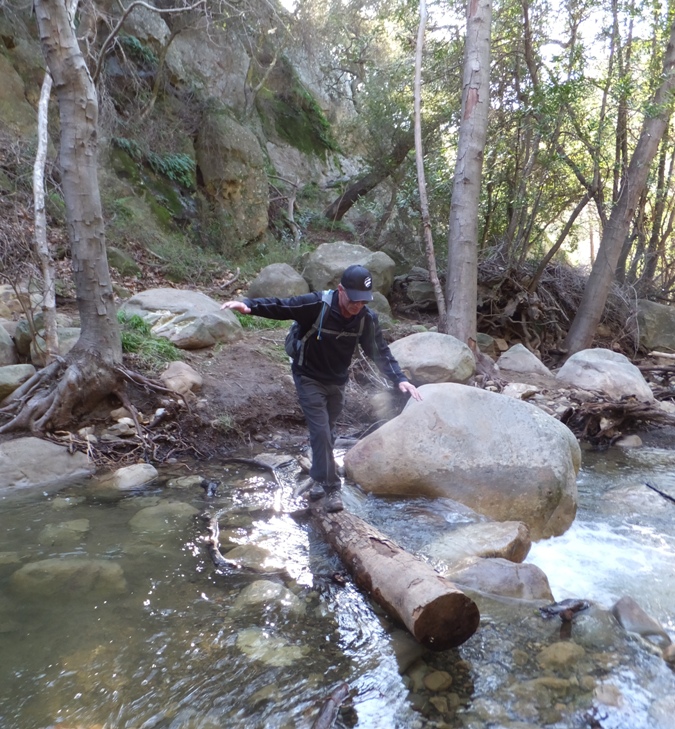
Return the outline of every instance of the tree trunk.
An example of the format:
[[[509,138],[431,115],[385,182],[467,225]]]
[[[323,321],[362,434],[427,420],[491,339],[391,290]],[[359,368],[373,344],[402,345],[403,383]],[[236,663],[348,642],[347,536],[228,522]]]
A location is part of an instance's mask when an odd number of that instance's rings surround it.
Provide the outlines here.
[[[591,346],[597,326],[601,319],[624,241],[628,233],[638,201],[645,186],[650,167],[666,128],[673,103],[672,95],[675,88],[675,24],[672,25],[664,60],[662,82],[646,112],[640,137],[633,154],[617,200],[603,233],[594,264],[580,305],[565,342],[566,349],[571,354]]]
[[[58,99],[61,131],[60,158],[63,191],[70,239],[73,271],[81,320],[81,336],[74,349],[96,352],[105,362],[121,363],[121,342],[106,254],[104,227],[98,181],[98,148],[97,137],[98,103],[96,92],[70,23],[64,0],[36,0],[35,7],[42,46],[54,83],[54,89]]]
[[[446,331],[446,310],[444,292],[438,276],[428,200],[424,164],[424,155],[422,135],[421,112],[421,74],[423,54],[425,29],[427,20],[427,9],[425,0],[420,0],[420,20],[417,39],[415,69],[414,92],[414,126],[416,161],[420,206],[429,276],[434,290],[439,316],[438,330]]]
[[[384,535],[356,516],[346,511],[330,514],[319,508],[313,508],[313,514],[322,531],[352,575],[357,585],[365,591],[396,620],[404,625],[419,643],[432,650],[440,651],[460,645],[470,638],[478,628],[480,615],[475,603],[429,565],[405,551]]]
[[[44,357],[47,364],[55,359],[59,354],[59,346],[56,319],[55,288],[55,269],[53,257],[48,243],[45,204],[45,187],[44,183],[46,158],[48,143],[48,115],[49,99],[52,87],[52,77],[47,69],[44,77],[38,107],[38,141],[33,173],[34,218],[34,239],[35,251],[40,264],[42,276],[43,301],[42,306],[45,350]]]
[[[464,342],[476,338],[478,214],[480,194],[483,156],[486,139],[490,92],[489,85],[490,57],[491,0],[468,0],[466,43],[464,61],[462,108],[449,223],[448,258],[448,273],[446,282],[447,332]]]
[[[382,163],[354,183],[324,211],[324,217],[332,221],[340,221],[360,197],[364,196],[398,169],[413,147],[414,143],[414,133],[405,131],[397,140],[391,153]]]
[[[35,0],[35,10],[43,51],[52,77],[59,104],[61,136],[60,141],[60,160],[62,183],[71,248],[72,265],[81,323],[80,338],[63,363],[57,361],[38,373],[14,393],[12,398],[15,417],[0,429],[4,431],[20,428],[39,430],[64,428],[108,393],[120,391],[120,376],[115,369],[122,361],[121,340],[106,255],[104,229],[97,174],[97,133],[98,103],[95,89],[77,42],[75,32],[70,22],[65,0]]]

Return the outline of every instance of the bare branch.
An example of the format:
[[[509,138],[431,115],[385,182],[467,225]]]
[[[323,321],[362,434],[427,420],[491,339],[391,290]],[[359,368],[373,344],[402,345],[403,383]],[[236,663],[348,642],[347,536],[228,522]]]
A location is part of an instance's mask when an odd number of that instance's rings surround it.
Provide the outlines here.
[[[102,45],[98,60],[92,79],[95,84],[99,78],[106,52],[127,18],[134,8],[141,6],[153,12],[160,14],[171,14],[188,12],[206,4],[206,0],[200,0],[189,7],[162,9],[158,8],[142,0],[134,0],[125,10],[122,16]]]

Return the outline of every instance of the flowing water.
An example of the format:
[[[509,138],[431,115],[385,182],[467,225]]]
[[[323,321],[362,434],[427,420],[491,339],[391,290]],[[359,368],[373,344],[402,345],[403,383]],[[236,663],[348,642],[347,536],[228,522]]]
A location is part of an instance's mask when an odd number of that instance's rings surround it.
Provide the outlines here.
[[[479,632],[456,650],[418,655],[417,647],[349,582],[342,587],[332,577],[343,568],[304,516],[290,513],[304,506],[293,494],[298,474],[292,465],[271,472],[229,463],[191,464],[195,474],[221,482],[215,496],[179,478],[190,473],[185,466],[165,469],[151,490],[117,497],[88,483],[73,484],[56,494],[39,493],[0,504],[0,726],[4,729],[186,729],[311,727],[326,696],[344,681],[351,689],[336,726],[369,729],[448,727],[650,728],[674,726],[675,677],[653,644],[624,632],[606,611],[620,597],[629,593],[675,637],[673,575],[675,564],[675,505],[644,486],[645,480],[675,495],[675,451],[644,449],[626,453],[587,454],[579,480],[580,508],[576,522],[564,536],[535,545],[528,560],[545,569],[556,600],[580,596],[597,605],[574,621],[572,640],[583,648],[581,657],[554,670],[541,663],[542,650],[559,641],[560,620],[544,620],[532,604],[475,596],[482,614]],[[471,519],[442,500],[391,501],[345,489],[346,505],[415,553],[446,530]],[[221,515],[222,543],[231,546],[257,545],[262,574],[246,571],[219,575],[205,545],[206,525],[197,512]],[[16,575],[24,565],[57,558],[66,561],[93,559],[122,570],[87,585],[81,575],[64,575],[47,587],[42,571],[23,583]],[[170,502],[185,504],[189,509],[139,523],[137,515]],[[429,689],[428,674],[435,672],[445,685]],[[263,589],[264,600],[243,599],[255,589]]]

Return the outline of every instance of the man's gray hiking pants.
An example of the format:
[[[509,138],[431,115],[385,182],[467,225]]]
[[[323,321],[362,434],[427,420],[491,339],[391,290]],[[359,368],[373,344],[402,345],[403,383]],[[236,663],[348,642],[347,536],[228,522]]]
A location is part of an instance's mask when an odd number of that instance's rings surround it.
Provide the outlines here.
[[[293,376],[300,404],[307,422],[312,452],[312,463],[309,476],[315,481],[325,483],[329,490],[341,484],[336,472],[333,450],[335,438],[335,425],[344,405],[346,385],[326,384],[302,375],[294,374]]]

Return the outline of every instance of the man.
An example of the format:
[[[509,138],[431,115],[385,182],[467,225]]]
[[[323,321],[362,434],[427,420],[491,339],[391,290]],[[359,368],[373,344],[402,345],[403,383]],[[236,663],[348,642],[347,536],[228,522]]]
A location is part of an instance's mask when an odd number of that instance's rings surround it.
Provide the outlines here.
[[[383,374],[404,393],[409,393],[415,400],[422,400],[419,392],[405,377],[383,338],[376,313],[365,305],[373,299],[371,273],[361,265],[351,265],[344,271],[338,289],[331,294],[327,301],[320,291],[288,298],[260,298],[226,302],[220,307],[272,319],[292,319],[296,322],[291,329],[287,350],[292,357],[292,373],[300,403],[308,425],[312,454],[310,499],[317,500],[326,496],[325,508],[332,513],[343,509],[340,493],[340,480],[336,470],[333,454],[336,421],[343,408],[349,367],[358,343]]]

